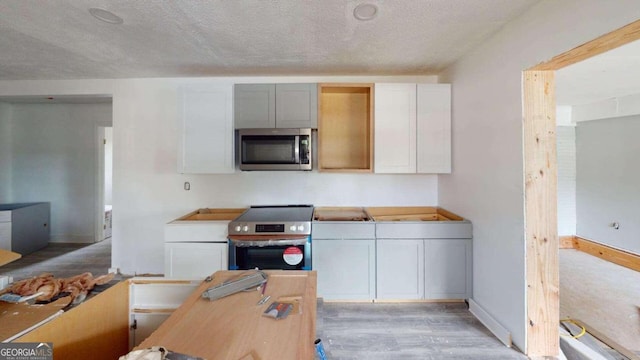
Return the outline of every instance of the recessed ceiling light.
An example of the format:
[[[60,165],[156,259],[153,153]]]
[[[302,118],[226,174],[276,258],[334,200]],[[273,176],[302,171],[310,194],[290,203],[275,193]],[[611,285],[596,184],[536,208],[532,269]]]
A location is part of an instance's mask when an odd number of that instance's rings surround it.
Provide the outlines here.
[[[97,19],[107,23],[114,24],[121,24],[124,22],[122,18],[109,11],[103,9],[97,8],[91,8],[88,10],[91,15]]]
[[[378,9],[376,5],[368,3],[363,3],[356,6],[353,12],[355,18],[359,20],[364,21],[370,20],[376,17]]]

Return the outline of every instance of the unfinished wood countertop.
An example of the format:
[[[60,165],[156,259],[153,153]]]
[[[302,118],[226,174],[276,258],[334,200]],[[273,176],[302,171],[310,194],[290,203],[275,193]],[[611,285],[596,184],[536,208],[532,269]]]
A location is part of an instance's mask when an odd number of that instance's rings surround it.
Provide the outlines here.
[[[367,213],[364,208],[360,207],[314,207],[313,221],[370,221],[371,217]]]
[[[367,207],[365,209],[372,217],[376,222],[387,221],[461,221],[465,219],[440,207]]]
[[[173,221],[176,221],[219,221],[232,221],[243,213],[247,209],[243,208],[201,208],[183,216]]]
[[[210,360],[221,359],[229,360],[246,359],[313,360],[315,355],[316,299],[316,271],[265,271],[268,275],[268,283],[265,294],[271,296],[271,300],[263,305],[257,305],[262,295],[257,291],[242,292],[213,301],[201,297],[202,292],[211,287],[238,276],[246,271],[221,271],[214,273],[212,282],[203,282],[167,320],[148,338],[135,349],[142,349],[154,346],[163,346],[172,351],[200,357]],[[268,305],[280,297],[302,296],[301,314],[290,313],[286,319],[276,320],[262,315]]]

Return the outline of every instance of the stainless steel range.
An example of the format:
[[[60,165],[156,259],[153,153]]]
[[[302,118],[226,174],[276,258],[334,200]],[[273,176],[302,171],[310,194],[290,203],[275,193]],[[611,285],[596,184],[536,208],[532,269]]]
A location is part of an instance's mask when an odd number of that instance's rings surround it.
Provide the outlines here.
[[[255,268],[264,269],[311,270],[311,223],[313,215],[313,205],[274,205],[272,206],[252,206],[237,218],[229,223],[228,229],[229,239],[229,270],[251,269]]]

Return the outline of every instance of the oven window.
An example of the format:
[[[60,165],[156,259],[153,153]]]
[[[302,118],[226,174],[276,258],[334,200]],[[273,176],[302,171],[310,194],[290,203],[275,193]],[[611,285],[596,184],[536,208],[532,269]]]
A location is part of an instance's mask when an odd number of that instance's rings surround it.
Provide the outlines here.
[[[242,164],[296,164],[297,160],[295,154],[295,136],[242,136],[241,142],[242,156]]]
[[[246,247],[235,247],[236,255],[236,264],[239,269],[251,269],[256,268],[268,270],[270,269],[293,270],[302,270],[305,262],[303,257],[299,264],[293,265],[287,264],[284,259],[284,251],[288,248],[293,247],[290,245],[283,246]],[[304,244],[296,246],[304,255]]]

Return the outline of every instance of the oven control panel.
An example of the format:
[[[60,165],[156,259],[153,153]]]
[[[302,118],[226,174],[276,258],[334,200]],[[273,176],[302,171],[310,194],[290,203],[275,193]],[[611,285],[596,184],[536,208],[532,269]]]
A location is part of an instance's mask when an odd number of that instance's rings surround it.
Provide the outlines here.
[[[279,235],[283,234],[296,235],[307,235],[311,234],[311,222],[262,223],[244,222],[231,222],[228,227],[228,235]]]

